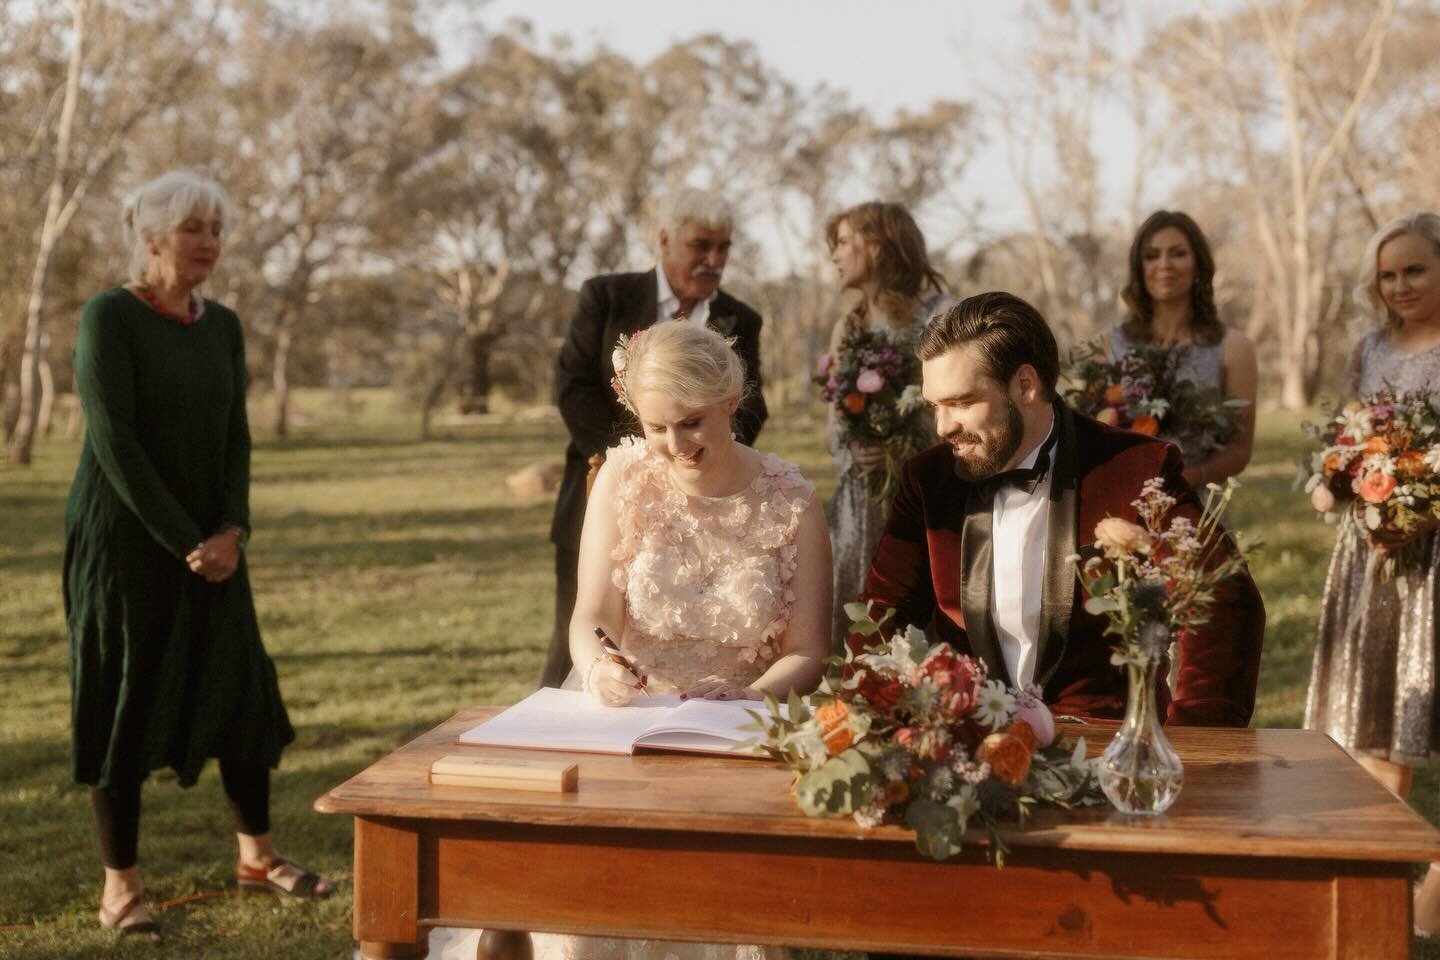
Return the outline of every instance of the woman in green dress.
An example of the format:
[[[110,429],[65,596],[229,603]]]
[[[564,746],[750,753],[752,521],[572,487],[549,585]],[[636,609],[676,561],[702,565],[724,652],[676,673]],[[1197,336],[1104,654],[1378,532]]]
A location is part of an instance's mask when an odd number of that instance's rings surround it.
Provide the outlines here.
[[[261,643],[243,552],[249,533],[248,499],[250,443],[245,407],[245,364],[241,326],[234,312],[195,293],[220,257],[225,198],[218,184],[179,170],[145,184],[127,204],[123,220],[136,280],[98,294],[84,306],[75,356],[75,376],[87,423],[83,450],[67,503],[64,596],[71,650],[74,777],[90,787],[105,868],[100,924],[126,933],[159,934],[145,902],[136,860],[142,782],[153,769],[173,768],[182,786],[193,786],[207,758],[218,757],[224,789],[238,829],[237,881],[243,886],[314,898],[329,893],[332,884],[277,855],[269,828],[269,775],[293,736],[274,668]]]

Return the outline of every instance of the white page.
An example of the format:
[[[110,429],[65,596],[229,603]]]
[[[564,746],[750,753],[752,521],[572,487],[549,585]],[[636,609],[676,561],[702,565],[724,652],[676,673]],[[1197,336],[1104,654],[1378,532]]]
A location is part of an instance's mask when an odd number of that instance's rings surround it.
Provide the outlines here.
[[[651,735],[677,732],[702,734],[708,737],[737,743],[757,737],[759,732],[749,710],[765,713],[764,703],[757,701],[726,701],[696,699],[683,702],[665,717],[657,717],[653,725],[641,733],[637,740],[645,745],[658,741]]]
[[[600,704],[587,692],[542,688],[500,714],[461,734],[457,742],[471,744],[623,754],[630,754],[635,740],[657,721],[657,713],[668,713],[681,704],[679,697],[672,695],[636,696],[628,707],[611,707]]]

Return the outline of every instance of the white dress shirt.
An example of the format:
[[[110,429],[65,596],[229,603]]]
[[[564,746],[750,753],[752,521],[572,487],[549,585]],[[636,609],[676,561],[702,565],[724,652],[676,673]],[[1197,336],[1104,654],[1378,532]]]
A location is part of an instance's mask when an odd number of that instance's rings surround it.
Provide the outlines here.
[[[656,269],[658,281],[657,286],[657,323],[671,320],[680,306],[680,299],[673,291],[661,263]],[[687,319],[691,322],[703,327],[707,320],[711,302],[717,294],[713,294],[709,297],[697,303],[691,311]]]
[[[992,509],[991,553],[992,567],[990,606],[991,619],[1003,659],[1014,683],[1022,688],[1033,682],[1038,639],[1046,558],[1049,500],[1055,455],[1054,446],[1050,452],[1050,467],[1031,493],[1011,485],[1003,485],[996,493]],[[1042,441],[1017,467],[1032,468],[1046,442]],[[1046,439],[1055,430],[1054,413]]]

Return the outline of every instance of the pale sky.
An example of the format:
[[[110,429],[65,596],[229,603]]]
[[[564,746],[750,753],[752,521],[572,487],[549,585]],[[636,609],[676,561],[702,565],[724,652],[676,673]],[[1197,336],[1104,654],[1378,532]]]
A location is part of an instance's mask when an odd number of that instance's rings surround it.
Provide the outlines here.
[[[515,18],[529,19],[540,39],[564,32],[583,49],[600,42],[638,62],[647,61],[681,39],[708,32],[750,41],[766,61],[803,89],[821,83],[847,93],[850,99],[884,120],[898,108],[922,110],[939,97],[974,103],[987,91],[1004,90],[1007,55],[1023,46],[1026,28],[1024,0],[734,0],[714,5],[644,0],[488,0],[479,17],[492,30]],[[964,200],[979,201],[985,228],[993,233],[1024,226],[1025,218],[1004,153],[994,138],[976,154],[955,194]],[[1097,125],[1104,148],[1102,183],[1116,215],[1122,214],[1132,173],[1132,136],[1124,120],[1101,116]],[[447,57],[463,54],[465,39],[452,35]],[[936,236],[932,240],[955,247],[971,246],[962,238]],[[847,204],[871,197],[845,197]]]

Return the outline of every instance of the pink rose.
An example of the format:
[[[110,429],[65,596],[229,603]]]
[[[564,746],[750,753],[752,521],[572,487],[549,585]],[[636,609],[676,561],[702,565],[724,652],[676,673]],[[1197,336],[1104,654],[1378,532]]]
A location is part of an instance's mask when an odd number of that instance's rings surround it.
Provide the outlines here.
[[[1149,554],[1153,546],[1153,537],[1146,529],[1134,523],[1113,517],[1108,517],[1097,524],[1095,530],[1095,539],[1107,552],[1129,554]]]
[[[1312,490],[1310,498],[1313,508],[1322,513],[1332,511],[1335,507],[1337,501],[1334,495],[1325,483],[1320,483]]]
[[[866,394],[873,394],[883,389],[885,385],[883,377],[875,370],[865,369],[858,375],[856,382],[856,389],[860,392]]]
[[[1054,742],[1056,734],[1054,718],[1047,706],[1037,699],[1027,699],[1017,707],[1014,718],[1024,720],[1034,732],[1038,749],[1048,747]]]
[[[1362,478],[1355,487],[1356,491],[1362,499],[1373,504],[1378,504],[1385,501],[1397,485],[1396,478],[1377,470]]]

